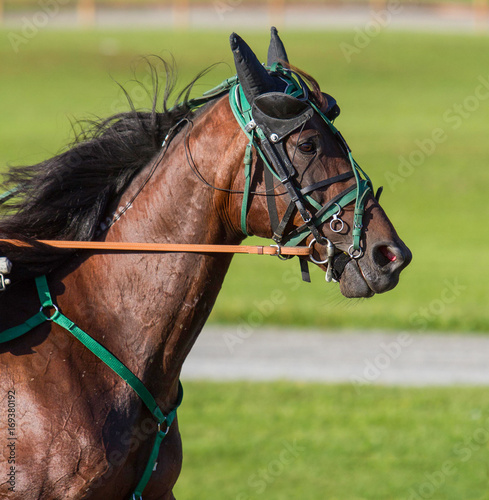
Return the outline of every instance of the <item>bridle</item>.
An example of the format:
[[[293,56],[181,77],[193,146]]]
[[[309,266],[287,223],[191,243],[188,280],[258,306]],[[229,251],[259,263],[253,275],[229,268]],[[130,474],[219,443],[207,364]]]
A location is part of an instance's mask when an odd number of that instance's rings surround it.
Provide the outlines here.
[[[274,196],[267,196],[267,205],[273,232],[273,239],[278,245],[297,246],[312,233],[313,239],[309,246],[315,243],[327,246],[327,258],[321,262],[309,256],[315,264],[327,264],[326,281],[338,280],[347,262],[352,259],[358,259],[364,254],[360,244],[366,199],[373,191],[371,180],[354,159],[351,150],[341,134],[333,124],[333,120],[339,113],[339,108],[330,96],[331,103],[324,114],[309,96],[309,90],[300,75],[276,62],[267,70],[287,83],[285,92],[269,92],[255,98],[252,104],[249,103],[238,80],[233,83],[229,91],[229,99],[232,111],[242,129],[249,139],[245,157],[245,185],[241,213],[241,229],[247,236],[246,217],[249,206],[249,197],[253,148],[257,151],[264,163],[266,191],[273,194],[274,179],[278,179],[289,195],[290,202],[281,220],[279,220]],[[301,129],[314,115],[318,115],[330,129],[351,165],[351,171],[338,175],[304,187],[297,182],[297,172],[285,150],[285,141],[294,132]],[[332,242],[319,232],[319,227],[329,220],[332,232],[340,232],[345,224],[339,216],[344,207],[354,201],[355,205],[353,218],[352,241],[347,254],[343,252],[337,266],[334,266],[335,248]],[[356,182],[323,205],[313,199],[310,193],[354,177]],[[304,223],[299,227],[285,234],[286,227],[297,211]],[[301,259],[302,275],[307,280],[307,261]]]

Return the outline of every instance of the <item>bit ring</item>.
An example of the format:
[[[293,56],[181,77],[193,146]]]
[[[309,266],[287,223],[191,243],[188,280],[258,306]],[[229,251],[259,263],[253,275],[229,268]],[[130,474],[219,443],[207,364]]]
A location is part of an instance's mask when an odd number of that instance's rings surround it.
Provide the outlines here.
[[[325,260],[321,261],[316,260],[312,255],[309,255],[309,259],[314,263],[320,265],[328,263],[328,262],[330,259],[330,257],[327,257]],[[309,248],[312,248],[312,246],[315,242],[316,244],[316,238],[313,238],[309,244]]]

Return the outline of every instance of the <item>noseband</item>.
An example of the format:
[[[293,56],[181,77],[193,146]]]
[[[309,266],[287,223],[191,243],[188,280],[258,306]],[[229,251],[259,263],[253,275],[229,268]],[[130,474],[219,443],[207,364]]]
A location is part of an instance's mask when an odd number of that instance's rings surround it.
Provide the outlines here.
[[[273,238],[277,245],[296,246],[311,234],[313,238],[312,242],[327,246],[327,259],[323,261],[311,260],[318,264],[327,264],[326,281],[337,281],[349,259],[358,259],[364,254],[360,243],[363,225],[363,217],[367,195],[373,191],[371,180],[352,157],[351,150],[341,134],[332,123],[339,111],[334,99],[324,114],[309,97],[309,90],[300,76],[276,63],[269,68],[271,74],[277,76],[287,83],[285,92],[269,92],[255,98],[252,105],[247,101],[239,81],[235,80],[229,91],[229,97],[231,108],[239,124],[249,139],[245,157],[245,185],[243,197],[241,219],[241,229],[247,236],[246,219],[248,210],[251,179],[252,149],[256,150],[265,164],[265,177],[268,210],[273,232]],[[326,179],[305,187],[301,186],[297,180],[297,172],[286,152],[285,145],[286,139],[297,130],[301,130],[315,113],[327,124],[351,165],[351,171]],[[345,206],[355,200],[352,234],[352,242],[348,250],[335,259],[335,247],[329,239],[319,233],[319,227],[330,219],[330,226],[333,233],[343,230],[344,224],[339,215]],[[339,182],[355,177],[356,183],[322,205],[312,198],[310,193]],[[280,222],[278,217],[274,193],[274,179],[278,179],[285,188],[290,198],[290,203]],[[284,235],[285,229],[297,210],[304,222],[301,226]],[[302,277],[308,281],[307,261],[301,259]]]

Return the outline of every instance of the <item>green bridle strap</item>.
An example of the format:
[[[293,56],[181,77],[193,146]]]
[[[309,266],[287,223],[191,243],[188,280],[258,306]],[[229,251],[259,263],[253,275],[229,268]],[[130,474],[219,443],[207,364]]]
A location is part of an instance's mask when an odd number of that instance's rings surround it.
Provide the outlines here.
[[[311,105],[322,118],[333,133],[339,137],[346,150],[351,167],[355,177],[356,183],[355,206],[353,220],[353,226],[352,233],[353,243],[351,247],[354,253],[360,249],[360,242],[363,225],[363,218],[365,207],[365,201],[366,197],[370,192],[373,196],[373,188],[372,183],[369,177],[353,158],[351,150],[344,140],[338,129],[334,125],[314,103],[310,102]],[[345,205],[340,202],[337,204],[343,208]]]
[[[242,231],[246,236],[250,236],[247,230],[247,222],[246,224],[249,203],[249,199],[251,180],[252,154],[253,141],[251,138],[249,143],[246,148],[244,163],[245,186],[244,188],[242,205],[241,214],[241,227]]]
[[[245,155],[245,186],[243,196],[241,215],[241,228],[244,235],[249,235],[246,225],[246,221],[249,205],[249,199],[251,178],[252,148],[254,147],[262,159],[267,169],[272,173],[275,178],[280,179],[277,173],[255,140],[264,138],[264,133],[258,126],[250,129],[249,124],[253,123],[251,108],[237,79],[232,82],[228,80],[226,84],[231,86],[229,93],[230,106],[237,121],[249,140]],[[348,146],[338,130],[326,116],[312,101],[308,100],[308,102],[324,121],[332,132],[344,146],[356,181],[356,191],[348,192],[335,203],[343,209],[348,203],[355,201],[352,234],[352,241],[350,256],[356,255],[357,257],[361,255],[360,241],[362,232],[364,211],[366,196],[373,191],[371,180],[354,159]],[[299,82],[293,77],[293,73],[287,71],[279,64],[273,64],[269,71],[280,73],[289,83],[287,93],[295,97],[301,97],[303,90]],[[337,212],[337,208],[334,204],[318,218],[313,217],[314,225],[317,227],[325,222]],[[286,242],[285,246],[295,246],[305,239],[312,231],[306,226],[301,232]],[[304,197],[319,212],[323,207],[307,193]]]
[[[305,224],[302,229],[298,230],[296,235],[289,239],[287,241],[284,246],[296,246],[302,242],[310,233],[309,229]],[[313,217],[313,221],[316,226],[319,226],[325,222],[337,212],[337,208],[334,203],[329,209],[322,214],[319,218]],[[356,194],[356,190],[351,190],[342,197],[336,202],[340,206],[345,206],[355,200]]]
[[[353,169],[357,182],[357,189],[355,206],[353,220],[353,226],[352,233],[353,241],[352,248],[353,252],[360,250],[360,242],[363,226],[363,218],[365,207],[365,199],[368,194],[373,192],[371,181],[359,166],[353,158],[350,151],[348,153],[351,164],[356,168]],[[361,179],[359,173],[359,169],[367,179],[365,180]]]
[[[246,221],[248,212],[251,180],[252,155],[253,147],[257,150],[266,166],[272,173],[275,177],[277,175],[260,148],[257,148],[254,129],[250,131],[246,130],[246,125],[251,119],[251,108],[242,91],[241,87],[237,85],[235,81],[229,92],[229,98],[232,111],[238,123],[248,138],[249,142],[246,148],[244,161],[245,169],[245,185],[243,195],[241,214],[240,220],[241,224],[241,230],[246,236],[250,236],[247,230],[247,226]],[[242,104],[242,108],[238,105],[236,92],[240,92],[240,101]]]
[[[40,276],[35,279],[37,290],[41,305],[41,310],[23,324],[5,331],[1,333],[0,344],[20,336],[45,322],[54,322],[69,332],[75,337],[96,356],[110,368],[134,390],[151,413],[158,425],[158,429],[150,456],[143,474],[134,492],[132,497],[140,497],[149,480],[154,469],[162,440],[166,435],[176,415],[176,411],[183,399],[183,389],[179,380],[177,403],[175,408],[165,416],[153,397],[140,379],[109,351],[59,311],[52,299],[47,282],[46,276]],[[55,308],[52,316],[47,316],[44,311]]]
[[[259,154],[267,169],[271,172],[274,177],[279,180],[279,176],[257,143],[255,133],[259,139],[264,138],[264,134],[259,128],[248,131],[245,126],[252,120],[251,107],[247,100],[241,87],[236,82],[229,92],[229,99],[231,108],[236,119],[249,140],[245,154],[244,165],[245,163],[245,186],[243,196],[241,215],[241,228],[244,235],[250,236],[247,230],[246,221],[249,205],[249,201],[251,178],[252,153],[253,147]],[[319,210],[322,206],[314,200],[309,194],[303,197],[313,206]],[[239,98],[240,104],[237,103]]]
[[[275,170],[257,144],[255,135],[255,131],[260,139],[263,132],[259,129],[248,131],[245,126],[252,120],[251,107],[247,100],[241,87],[237,82],[229,91],[229,102],[234,115],[238,123],[250,141],[250,144],[257,150],[265,165],[276,178],[279,179],[279,177]],[[240,104],[239,105],[237,100],[239,97]]]

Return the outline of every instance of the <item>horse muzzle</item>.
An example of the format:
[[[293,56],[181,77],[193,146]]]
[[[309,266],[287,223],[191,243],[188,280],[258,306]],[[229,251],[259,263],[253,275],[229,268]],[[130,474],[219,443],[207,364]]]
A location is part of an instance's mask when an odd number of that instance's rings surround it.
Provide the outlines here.
[[[407,267],[412,259],[412,254],[409,248],[400,240],[392,241],[377,242],[371,245],[360,259],[350,259],[345,266],[340,278],[340,289],[343,295],[348,298],[363,297],[369,297],[392,290],[398,283],[401,271]]]

